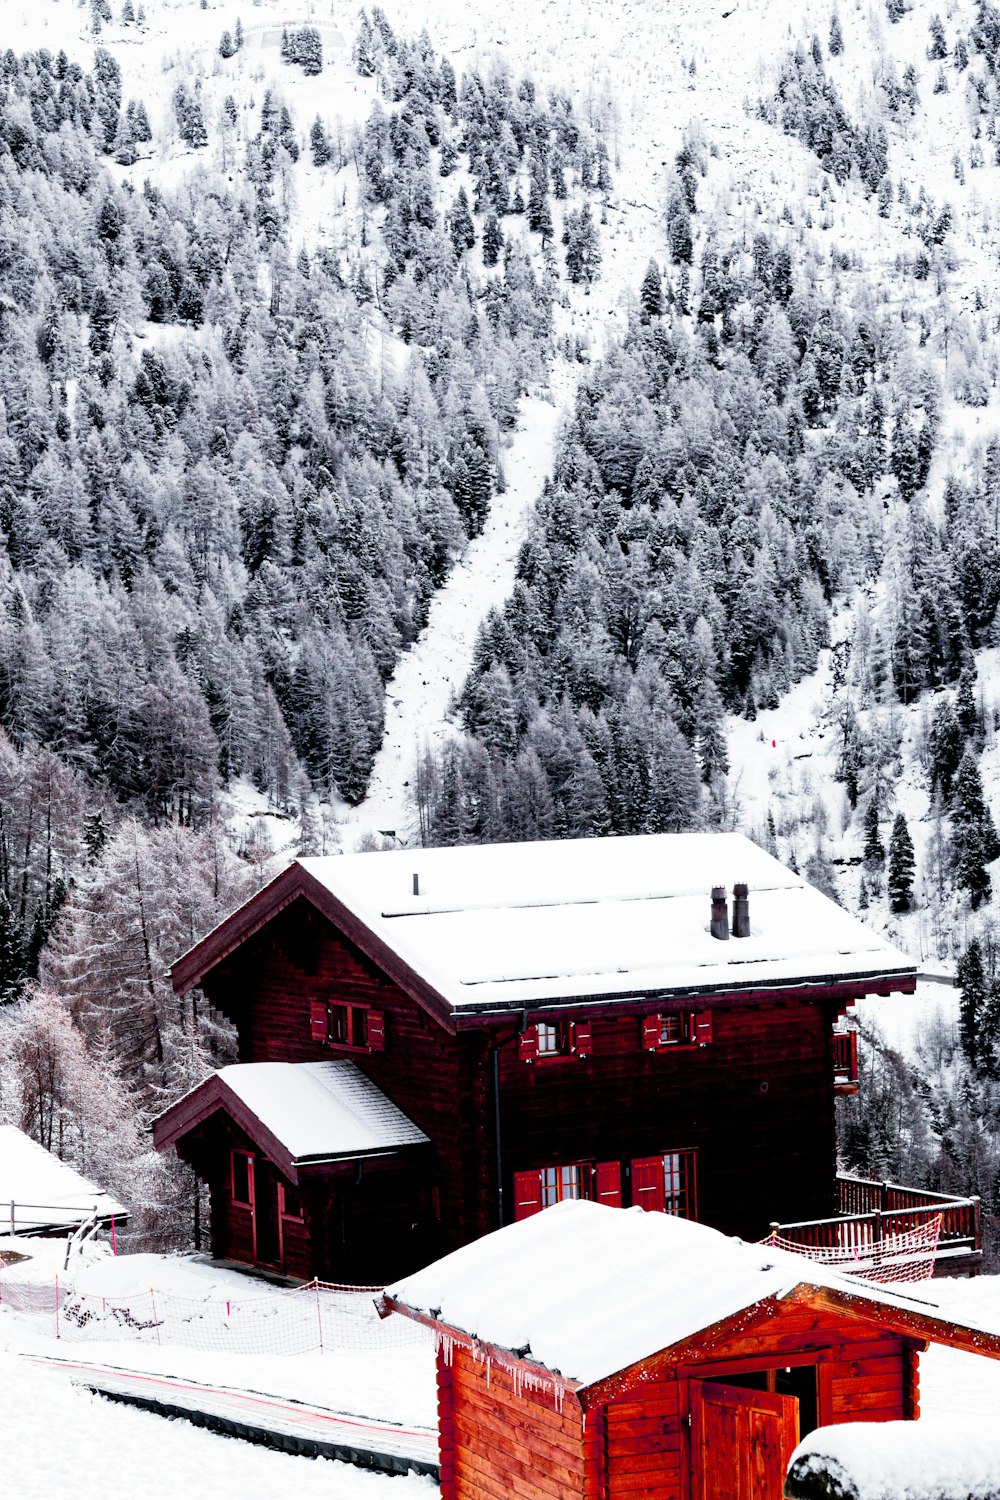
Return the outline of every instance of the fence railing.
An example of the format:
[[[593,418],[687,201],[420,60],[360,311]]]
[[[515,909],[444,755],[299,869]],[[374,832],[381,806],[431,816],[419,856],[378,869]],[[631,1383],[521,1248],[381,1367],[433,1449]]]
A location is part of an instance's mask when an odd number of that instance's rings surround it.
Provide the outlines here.
[[[220,1297],[213,1287],[213,1295],[201,1298],[155,1289],[104,1294],[77,1290],[70,1279],[56,1275],[50,1280],[32,1280],[0,1265],[0,1306],[33,1319],[42,1334],[69,1342],[136,1342],[183,1346],[204,1351],[245,1355],[366,1352],[425,1345],[433,1339],[426,1329],[404,1318],[381,1319],[374,1304],[382,1288],[341,1286],[315,1281],[287,1290],[247,1296]]]
[[[863,1254],[890,1238],[919,1230],[940,1214],[941,1222],[938,1252],[960,1249],[981,1252],[981,1205],[978,1197],[963,1198],[840,1174],[838,1180],[840,1215],[834,1218],[771,1225],[781,1238],[810,1249],[841,1250],[848,1254]]]

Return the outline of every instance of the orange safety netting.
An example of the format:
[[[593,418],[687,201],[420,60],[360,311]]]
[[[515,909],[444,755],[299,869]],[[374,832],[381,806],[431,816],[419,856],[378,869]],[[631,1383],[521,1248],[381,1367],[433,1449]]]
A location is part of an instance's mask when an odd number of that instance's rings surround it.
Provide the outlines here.
[[[836,1245],[815,1245],[773,1233],[760,1242],[801,1255],[836,1270],[878,1283],[918,1282],[930,1279],[933,1275],[943,1217],[938,1213],[917,1227],[876,1237],[869,1222],[847,1219],[835,1226],[838,1241]]]
[[[382,1288],[341,1286],[314,1281],[290,1290],[226,1299],[216,1293],[202,1299],[151,1289],[106,1296],[74,1289],[57,1277],[45,1282],[29,1281],[0,1268],[0,1306],[37,1320],[40,1331],[70,1342],[132,1341],[178,1345],[219,1353],[289,1355],[317,1352],[375,1352],[426,1343],[430,1337],[425,1329],[405,1318],[380,1318],[375,1306]]]

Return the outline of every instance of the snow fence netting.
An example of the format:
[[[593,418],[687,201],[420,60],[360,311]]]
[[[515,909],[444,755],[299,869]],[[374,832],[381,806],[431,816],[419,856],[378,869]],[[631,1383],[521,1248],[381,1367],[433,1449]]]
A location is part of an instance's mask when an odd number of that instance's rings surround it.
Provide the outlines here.
[[[241,1297],[188,1297],[155,1289],[105,1296],[77,1289],[57,1276],[50,1281],[28,1281],[0,1267],[0,1306],[34,1321],[39,1331],[66,1342],[134,1341],[187,1347],[210,1352],[252,1355],[292,1355],[321,1352],[377,1352],[419,1345],[430,1339],[427,1331],[407,1318],[380,1318],[375,1306],[382,1288],[344,1286],[314,1281],[292,1289]]]
[[[878,1239],[866,1237],[851,1241],[847,1236],[857,1228],[849,1218],[843,1221],[844,1230],[842,1242],[834,1246],[809,1244],[773,1233],[760,1242],[808,1258],[832,1269],[880,1284],[923,1281],[932,1279],[943,1217],[936,1214],[923,1224],[909,1230],[885,1235]]]

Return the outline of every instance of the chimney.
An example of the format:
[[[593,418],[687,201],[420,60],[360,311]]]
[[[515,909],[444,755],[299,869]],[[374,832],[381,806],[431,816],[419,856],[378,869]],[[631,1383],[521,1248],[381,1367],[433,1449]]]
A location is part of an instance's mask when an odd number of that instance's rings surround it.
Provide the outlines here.
[[[745,938],[751,935],[749,912],[748,887],[747,883],[735,883],[733,890],[734,898],[733,921],[733,937],[738,938]]]
[[[730,935],[726,887],[722,886],[714,886],[711,893],[712,899],[710,931],[713,938],[724,941],[729,939]]]
[[[414,897],[419,897],[420,893],[419,882],[419,874],[414,872],[412,879],[412,892]]]

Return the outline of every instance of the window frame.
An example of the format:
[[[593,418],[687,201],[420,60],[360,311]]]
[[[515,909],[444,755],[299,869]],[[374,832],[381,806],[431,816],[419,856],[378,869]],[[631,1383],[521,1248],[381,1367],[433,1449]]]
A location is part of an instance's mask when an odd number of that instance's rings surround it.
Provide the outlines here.
[[[640,1019],[640,1045],[642,1050],[653,1053],[700,1050],[713,1042],[713,1013],[711,1009],[697,1010],[672,1010],[645,1014]],[[664,1033],[676,1019],[680,1035],[676,1038],[666,1038]]]
[[[622,1207],[622,1165],[620,1161],[599,1161],[588,1160],[568,1163],[557,1163],[514,1173],[513,1214],[515,1223],[565,1199],[573,1199],[607,1203],[612,1199],[611,1206]]]
[[[278,1202],[278,1215],[281,1219],[296,1223],[304,1223],[304,1215],[300,1188],[290,1185],[279,1179],[277,1184]],[[290,1211],[287,1204],[287,1197],[289,1190],[294,1194],[298,1204],[298,1212]]]
[[[697,1148],[672,1148],[645,1157],[633,1158],[629,1164],[630,1194],[632,1205],[650,1212],[660,1212],[697,1222],[698,1216],[698,1195]],[[660,1181],[648,1187],[636,1188],[637,1168],[650,1172],[654,1170],[654,1162],[661,1175]],[[658,1192],[663,1201],[648,1205],[640,1201],[638,1195],[642,1192]],[[676,1186],[670,1187],[670,1172],[675,1173],[680,1180]]]
[[[312,1040],[336,1052],[360,1054],[385,1050],[385,1012],[364,1002],[336,999],[321,1000],[313,996],[310,1001],[311,1030]],[[345,1019],[344,1029],[350,1039],[345,1041],[333,1035],[335,1013],[341,1013]],[[325,1012],[325,1036],[320,1036],[320,1011]]]
[[[518,1037],[518,1054],[521,1061],[530,1064],[572,1059],[583,1060],[593,1056],[593,1029],[591,1020],[575,1020],[556,1018],[531,1022]],[[548,1042],[554,1038],[557,1045],[542,1047],[543,1040]]]
[[[230,1200],[233,1206],[248,1210],[253,1213],[255,1207],[255,1194],[254,1171],[255,1153],[251,1150],[233,1147],[230,1153]],[[247,1190],[249,1196],[245,1199],[236,1197],[236,1160],[238,1156],[246,1162]]]

